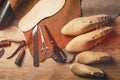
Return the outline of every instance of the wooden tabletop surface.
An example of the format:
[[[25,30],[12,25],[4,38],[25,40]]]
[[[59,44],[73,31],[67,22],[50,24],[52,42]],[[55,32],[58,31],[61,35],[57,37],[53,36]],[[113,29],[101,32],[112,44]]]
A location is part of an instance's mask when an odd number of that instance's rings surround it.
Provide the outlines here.
[[[0,80],[100,80],[98,79],[83,78],[78,76],[77,76],[70,71],[69,66],[71,64],[64,64],[58,63],[52,60],[51,58],[41,63],[40,62],[40,67],[34,67],[33,64],[33,59],[28,49],[25,51],[27,51],[23,63],[24,64],[20,67],[19,67],[14,64],[15,58],[16,60],[17,55],[13,58],[9,60],[5,59],[11,54],[9,54],[11,50],[11,49],[6,48],[6,50],[5,55],[1,58],[0,59]],[[114,26],[114,32],[106,39],[99,45],[92,49],[94,51],[101,51],[106,52],[112,56],[113,60],[113,61],[107,64],[91,65],[101,69],[106,73],[107,79],[102,79],[105,80],[120,80],[120,26],[118,25],[119,26]],[[120,24],[120,18],[118,18],[118,24]],[[12,48],[16,46],[12,45],[13,46]],[[23,35],[21,35],[24,39]],[[38,1],[36,0],[35,0],[36,2]],[[22,32],[20,33],[22,34]]]
[[[40,67],[34,67],[33,64],[33,60],[31,55],[30,54],[29,50],[25,50],[27,51],[23,63],[24,64],[20,67],[19,67],[14,64],[15,58],[16,60],[17,55],[11,59],[7,60],[6,58],[10,55],[11,51],[11,49],[9,48],[6,48],[6,52],[4,56],[0,59],[0,80],[100,80],[98,79],[94,79],[84,78],[77,76],[70,71],[69,66],[71,64],[61,64],[54,61],[51,58],[47,60],[44,62],[40,63]],[[108,78],[103,80],[119,80],[120,78],[120,45],[119,47],[120,41],[120,25],[119,27],[115,27],[116,29],[114,33],[102,43],[96,47],[91,50],[97,51],[101,51],[106,52],[112,56],[113,60],[113,61],[107,64],[91,65],[94,66],[95,66],[103,70],[106,74]],[[10,48],[13,48],[14,46],[13,44],[13,47]]]

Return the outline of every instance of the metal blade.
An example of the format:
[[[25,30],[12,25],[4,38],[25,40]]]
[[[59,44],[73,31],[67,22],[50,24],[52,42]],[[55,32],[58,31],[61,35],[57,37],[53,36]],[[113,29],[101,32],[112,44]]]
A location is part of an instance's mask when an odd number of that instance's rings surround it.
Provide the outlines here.
[[[34,66],[37,67],[39,66],[39,58],[38,45],[38,27],[37,24],[33,30],[32,35],[33,47],[33,52],[34,50],[33,55]]]
[[[40,26],[40,33],[42,41],[43,42],[45,42],[45,37],[44,39],[42,28]]]

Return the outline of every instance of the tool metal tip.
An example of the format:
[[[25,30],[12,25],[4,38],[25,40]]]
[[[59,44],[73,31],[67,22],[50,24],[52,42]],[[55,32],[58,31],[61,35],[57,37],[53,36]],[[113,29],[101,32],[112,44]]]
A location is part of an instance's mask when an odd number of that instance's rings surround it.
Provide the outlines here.
[[[34,29],[33,30],[33,35],[38,29],[38,25],[35,25]]]

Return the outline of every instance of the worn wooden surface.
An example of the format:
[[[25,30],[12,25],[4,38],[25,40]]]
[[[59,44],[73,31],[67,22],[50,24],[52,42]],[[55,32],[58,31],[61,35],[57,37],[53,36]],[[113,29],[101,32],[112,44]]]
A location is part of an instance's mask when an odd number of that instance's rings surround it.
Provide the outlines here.
[[[69,69],[69,64],[62,64],[54,62],[52,59],[49,59],[42,63],[40,63],[40,67],[37,68],[33,66],[33,61],[32,57],[29,52],[29,50],[26,50],[27,52],[24,59],[23,64],[21,67],[19,67],[14,64],[14,60],[16,59],[17,55],[13,58],[9,60],[6,59],[10,54],[12,52],[10,48],[6,48],[6,52],[4,56],[0,59],[0,80],[98,80],[100,79],[95,79],[83,78],[79,77],[72,73]],[[113,61],[108,64],[94,65],[91,66],[95,66],[103,70],[106,74],[108,78],[108,80],[118,80],[120,79],[119,75],[120,76],[120,45],[119,47],[120,41],[120,26],[115,26],[115,31],[110,37],[105,40],[104,41],[104,42],[93,49],[91,50],[107,52],[108,53],[112,56],[113,60]],[[17,46],[13,44],[11,48],[13,49],[13,48]],[[21,36],[23,36],[22,34]]]
[[[33,66],[33,60],[31,55],[28,49],[25,51],[27,51],[23,63],[24,64],[20,67],[19,67],[14,64],[15,58],[16,60],[17,55],[11,59],[9,60],[6,59],[10,54],[12,52],[11,48],[13,49],[18,45],[13,44],[12,47],[10,48],[6,48],[6,50],[5,55],[1,58],[0,59],[0,80],[102,80],[100,79],[96,79],[84,78],[77,76],[70,71],[69,66],[71,64],[63,64],[57,63],[50,58],[45,61],[41,63],[40,62],[40,67],[37,67],[37,68]],[[113,60],[113,61],[107,64],[92,65],[90,66],[95,66],[103,70],[106,74],[108,78],[106,79],[101,79],[104,80],[120,80],[120,25],[116,25],[118,26],[114,26],[114,30],[113,34],[112,34],[105,40],[99,45],[92,49],[92,50],[97,51],[101,51],[106,52],[112,56]],[[120,17],[117,22],[120,24]],[[22,33],[21,32],[21,37],[25,36]],[[38,0],[34,0],[36,1]]]

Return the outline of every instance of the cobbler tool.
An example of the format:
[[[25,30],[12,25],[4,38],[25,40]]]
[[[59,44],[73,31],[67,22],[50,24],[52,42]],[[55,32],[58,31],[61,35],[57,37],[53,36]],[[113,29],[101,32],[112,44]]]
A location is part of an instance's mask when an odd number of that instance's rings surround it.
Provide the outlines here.
[[[18,5],[22,0],[5,0],[2,6],[1,5],[0,16],[0,29],[2,29],[6,27],[9,27],[7,26],[11,24],[11,23],[15,18],[15,16],[14,11]]]
[[[26,47],[26,42],[24,40],[20,42],[19,41],[20,45],[18,47],[11,56],[10,56],[6,59],[9,59],[15,56],[19,50],[21,50],[25,45]]]
[[[4,55],[5,51],[6,50],[2,49],[0,51],[0,58]]]
[[[33,46],[34,53],[33,51],[33,58],[34,66],[37,67],[39,66],[39,58],[38,45],[38,25],[36,25],[32,32],[32,36]]]
[[[63,50],[59,48],[54,39],[52,35],[46,25],[44,27],[46,31],[49,38],[50,42],[52,46],[52,56],[53,60],[57,61],[58,62],[62,62],[62,63],[66,62],[67,58],[67,57],[64,52],[65,51],[61,51]]]
[[[23,59],[26,53],[25,52],[25,48],[26,44],[25,40],[21,40],[23,41],[19,40],[5,39],[6,40],[1,40],[0,43],[0,48],[6,47],[10,46],[12,42],[18,44],[19,44],[18,48],[13,52],[11,56],[7,57],[7,59],[9,59],[13,57],[19,52],[18,56],[15,61],[15,64],[19,66],[21,66]],[[0,51],[0,57],[2,57],[5,51],[6,50],[2,49]]]
[[[45,55],[45,54],[49,53],[49,49],[45,41],[45,40],[42,29],[40,26],[40,34],[42,42],[42,44],[41,53]]]
[[[0,40],[0,48],[10,46],[11,45],[10,41],[6,40],[2,40],[1,42]]]
[[[66,63],[72,63],[76,56],[76,53],[71,53],[67,52],[65,48],[62,49],[65,54],[66,54],[67,58]]]
[[[19,54],[16,59],[15,62],[16,65],[21,66],[22,64],[22,62],[26,53],[25,50],[26,49],[22,49],[19,53]]]

